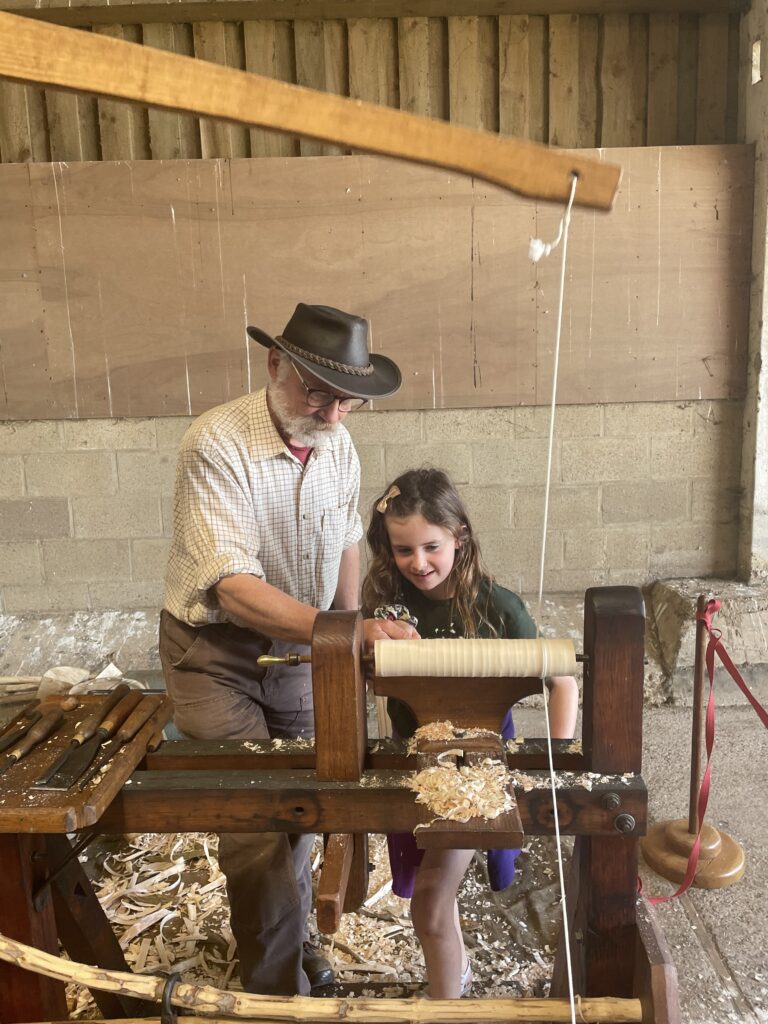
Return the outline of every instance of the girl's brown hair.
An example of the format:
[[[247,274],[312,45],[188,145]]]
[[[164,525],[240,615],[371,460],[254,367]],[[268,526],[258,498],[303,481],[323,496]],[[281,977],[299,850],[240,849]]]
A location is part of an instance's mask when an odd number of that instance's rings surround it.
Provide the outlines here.
[[[452,600],[454,613],[461,622],[466,637],[477,637],[477,619],[485,622],[494,636],[497,632],[477,604],[481,583],[491,578],[482,562],[479,546],[461,498],[446,473],[439,469],[423,468],[406,472],[397,478],[374,504],[367,536],[371,559],[362,590],[363,613],[370,616],[378,605],[395,603],[401,595],[402,578],[394,560],[386,527],[386,517],[401,519],[420,514],[426,521],[449,531],[459,542],[451,575],[454,592]]]

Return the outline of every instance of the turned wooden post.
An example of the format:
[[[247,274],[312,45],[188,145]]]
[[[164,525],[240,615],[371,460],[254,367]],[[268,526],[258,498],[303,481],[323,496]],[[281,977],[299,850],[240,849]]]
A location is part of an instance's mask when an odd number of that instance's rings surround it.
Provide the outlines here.
[[[315,722],[316,772],[319,779],[358,781],[361,777],[367,748],[366,688],[362,668],[362,619],[358,612],[322,612],[317,616],[312,641],[312,669]],[[333,933],[338,929],[341,911],[355,911],[366,898],[368,882],[368,833],[353,835],[332,835],[326,845],[325,860],[318,889],[317,916],[319,929],[325,933]]]
[[[583,995],[630,996],[633,991],[633,957],[626,952],[635,948],[638,851],[639,841],[638,828],[631,815],[622,813],[620,789],[612,798],[611,810],[617,832],[615,836],[577,836],[567,889],[573,973],[576,992]],[[639,773],[641,769],[644,662],[644,603],[640,590],[633,587],[590,588],[585,594],[584,650],[585,655],[582,742],[589,771],[603,773]],[[552,995],[567,994],[564,950],[560,944],[553,977]]]

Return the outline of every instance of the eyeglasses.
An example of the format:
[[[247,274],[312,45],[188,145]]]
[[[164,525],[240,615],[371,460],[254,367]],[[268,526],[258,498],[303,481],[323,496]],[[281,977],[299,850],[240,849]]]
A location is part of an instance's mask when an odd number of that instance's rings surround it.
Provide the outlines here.
[[[296,365],[292,360],[291,364],[306,392],[306,404],[313,408],[326,408],[338,400],[338,407],[340,412],[348,412],[357,410],[367,403],[368,399],[337,395],[326,391],[308,388]]]

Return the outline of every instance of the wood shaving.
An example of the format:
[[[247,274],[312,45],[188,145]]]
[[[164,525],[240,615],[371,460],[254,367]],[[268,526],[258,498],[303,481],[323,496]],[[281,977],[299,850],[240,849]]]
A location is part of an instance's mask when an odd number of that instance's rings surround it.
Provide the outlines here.
[[[465,765],[456,766],[442,765],[426,768],[414,776],[409,787],[417,793],[416,802],[425,804],[437,818],[465,822],[477,817],[493,819],[514,807],[514,801],[509,791],[510,774],[505,767],[495,760],[485,759],[482,764],[473,766]]]

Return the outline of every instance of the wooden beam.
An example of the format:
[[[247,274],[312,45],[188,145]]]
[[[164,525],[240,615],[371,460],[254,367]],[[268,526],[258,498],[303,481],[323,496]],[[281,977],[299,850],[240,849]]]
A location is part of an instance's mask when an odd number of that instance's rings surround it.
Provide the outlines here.
[[[162,832],[170,827],[175,831],[269,831],[347,833],[409,831],[432,817],[407,789],[410,773],[382,771],[363,775],[362,784],[356,780],[333,782],[319,781],[313,771],[260,772],[229,770],[178,773],[147,771],[135,773],[99,819],[99,831],[105,834],[148,831]],[[595,782],[590,790],[574,783],[557,789],[561,833],[616,837],[615,812],[605,808],[602,801],[607,792],[614,792],[617,787]],[[514,789],[525,834],[553,835],[552,804],[547,777],[542,772],[540,785],[530,790]],[[645,834],[647,815],[647,792],[640,776],[629,778],[620,788],[620,813],[633,816],[636,825],[633,835]],[[51,831],[43,808],[39,814],[26,814],[25,821],[29,830]]]
[[[112,23],[221,21],[372,18],[523,15],[542,16],[563,14],[654,13],[738,13],[749,9],[749,0],[604,0],[182,0],[170,3],[164,0],[73,0],[1,0],[0,9],[71,26]]]
[[[527,196],[563,201],[568,198],[574,173],[579,175],[576,204],[610,210],[618,188],[620,167],[575,154],[548,150],[529,142],[442,123],[391,109],[309,90],[227,67],[91,33],[85,33],[0,12],[0,78],[95,94],[220,119],[247,126],[257,125],[349,146],[353,148],[443,167],[487,180]]]

